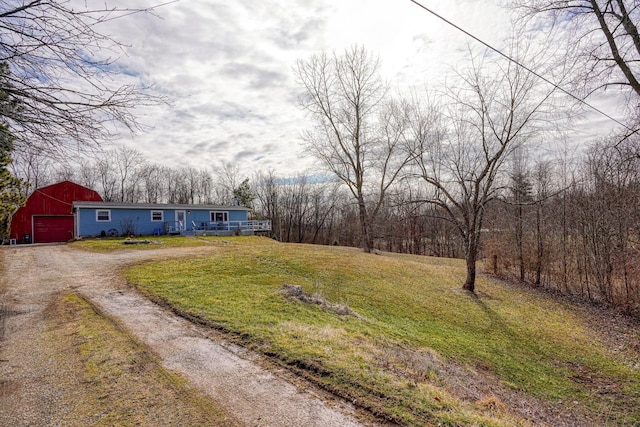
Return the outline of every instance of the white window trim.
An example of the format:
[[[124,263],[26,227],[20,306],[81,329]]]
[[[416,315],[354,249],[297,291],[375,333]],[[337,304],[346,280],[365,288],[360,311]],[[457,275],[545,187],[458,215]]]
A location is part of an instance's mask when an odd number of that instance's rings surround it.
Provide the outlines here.
[[[150,213],[151,222],[163,222],[164,220],[164,211],[162,210],[151,210]],[[160,213],[160,219],[154,219],[154,213]]]
[[[98,209],[95,211],[96,221],[97,222],[111,222],[111,210],[109,209]],[[103,213],[106,212],[108,216],[108,219],[99,219],[100,213]]]
[[[229,211],[210,211],[210,221],[213,222],[220,222],[215,219],[215,214],[221,213],[223,214],[225,218],[222,222],[228,222],[229,220]]]

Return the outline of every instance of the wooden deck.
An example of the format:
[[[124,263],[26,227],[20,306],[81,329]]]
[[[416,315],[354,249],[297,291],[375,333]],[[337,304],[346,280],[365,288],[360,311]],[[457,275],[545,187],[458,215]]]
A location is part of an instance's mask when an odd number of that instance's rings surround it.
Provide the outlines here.
[[[184,223],[179,221],[165,221],[163,229],[156,229],[154,233],[173,235],[223,236],[240,235],[250,235],[267,233],[271,231],[271,220],[251,220],[249,221],[204,222],[198,222],[192,221],[190,225]]]

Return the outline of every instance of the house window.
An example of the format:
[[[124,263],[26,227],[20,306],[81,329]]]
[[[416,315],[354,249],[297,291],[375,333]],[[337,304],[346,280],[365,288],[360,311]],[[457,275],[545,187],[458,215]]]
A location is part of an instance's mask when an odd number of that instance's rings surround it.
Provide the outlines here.
[[[151,221],[154,222],[164,221],[163,211],[161,210],[152,210],[151,213]]]
[[[226,211],[210,211],[210,214],[211,222],[228,222],[228,212]]]
[[[96,221],[99,222],[110,222],[111,220],[111,211],[109,210],[96,210]]]

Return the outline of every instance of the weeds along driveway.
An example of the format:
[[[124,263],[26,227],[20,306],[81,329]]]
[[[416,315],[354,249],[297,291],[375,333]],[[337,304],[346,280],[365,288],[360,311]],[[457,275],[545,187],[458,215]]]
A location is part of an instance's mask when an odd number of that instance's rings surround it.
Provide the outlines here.
[[[0,256],[4,259],[3,276],[0,282],[0,425],[57,425],[56,419],[74,402],[65,401],[64,396],[74,396],[73,390],[61,392],[55,382],[42,380],[53,374],[46,369],[56,369],[56,365],[41,358],[43,341],[35,338],[43,333],[46,308],[57,293],[73,290],[91,301],[105,314],[114,319],[157,355],[164,367],[177,372],[217,402],[241,423],[253,426],[359,426],[354,408],[300,381],[288,382],[285,375],[265,369],[252,361],[253,356],[242,349],[208,336],[206,331],[152,303],[130,288],[118,274],[120,268],[140,261],[202,254],[216,249],[212,248],[189,248],[119,252],[104,254],[86,252],[61,245],[57,246],[36,246],[4,247]],[[65,388],[82,387],[82,384],[68,385]]]

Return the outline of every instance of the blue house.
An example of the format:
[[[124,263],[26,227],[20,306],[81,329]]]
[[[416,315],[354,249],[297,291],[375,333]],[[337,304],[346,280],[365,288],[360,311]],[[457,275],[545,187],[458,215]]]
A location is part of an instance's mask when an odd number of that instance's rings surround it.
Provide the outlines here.
[[[192,235],[216,235],[253,234],[257,232],[267,232],[271,230],[271,221],[262,221],[248,220],[248,208],[240,206],[195,205],[181,204],[154,204],[75,201],[73,207],[76,239],[83,237],[175,234]]]

